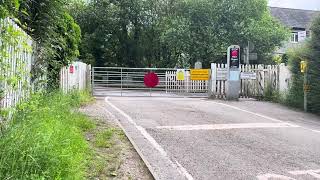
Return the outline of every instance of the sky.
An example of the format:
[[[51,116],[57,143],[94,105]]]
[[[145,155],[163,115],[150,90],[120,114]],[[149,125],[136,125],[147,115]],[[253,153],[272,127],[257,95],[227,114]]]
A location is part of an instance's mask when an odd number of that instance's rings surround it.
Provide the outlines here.
[[[283,7],[290,8],[301,9],[316,10],[320,10],[320,0],[269,0],[269,6],[276,7]]]

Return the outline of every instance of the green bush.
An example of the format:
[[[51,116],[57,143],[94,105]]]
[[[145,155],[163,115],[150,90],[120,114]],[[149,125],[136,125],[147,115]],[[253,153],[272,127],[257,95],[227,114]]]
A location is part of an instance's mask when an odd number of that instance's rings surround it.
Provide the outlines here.
[[[304,75],[301,71],[300,66],[301,61],[308,59],[308,49],[305,45],[305,47],[298,48],[293,50],[288,53],[288,58],[290,70],[292,74],[290,88],[286,97],[285,103],[290,106],[298,108],[303,109],[304,105],[304,93],[303,89],[304,81]]]
[[[88,155],[90,151],[87,143],[82,132],[95,127],[93,123],[86,117],[73,110],[73,108],[81,104],[80,96],[72,95],[64,95],[60,93],[53,93],[46,95],[36,95],[29,101],[20,105],[7,129],[1,134],[0,141],[0,179],[84,179],[87,163]]]
[[[283,103],[281,104],[285,103],[286,99],[286,97],[284,93],[282,93],[274,88],[273,89],[271,85],[268,85],[265,89],[264,94],[262,100],[266,101],[270,101],[278,103]]]
[[[310,55],[308,63],[308,83],[310,86],[310,90],[308,94],[308,111],[315,113],[319,113],[320,115],[320,15],[319,17],[315,19],[311,28],[312,32],[312,37],[310,42],[309,43]]]
[[[297,107],[302,109],[304,106],[304,84],[305,74],[301,73],[300,66],[301,61],[306,61],[308,66],[307,75],[307,81],[309,87],[308,96],[308,111],[314,113],[320,113],[320,58],[319,60],[320,54],[320,16],[313,22],[312,29],[312,36],[311,40],[306,43],[304,47],[300,47],[289,53],[289,65],[291,69],[292,74],[291,85],[288,96],[287,95],[286,103],[291,106]]]

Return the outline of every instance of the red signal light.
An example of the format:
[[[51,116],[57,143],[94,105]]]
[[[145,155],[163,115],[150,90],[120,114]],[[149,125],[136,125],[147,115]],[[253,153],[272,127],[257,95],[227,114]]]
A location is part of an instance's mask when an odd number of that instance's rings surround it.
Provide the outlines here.
[[[231,54],[232,58],[238,58],[239,53],[238,50],[232,50]]]

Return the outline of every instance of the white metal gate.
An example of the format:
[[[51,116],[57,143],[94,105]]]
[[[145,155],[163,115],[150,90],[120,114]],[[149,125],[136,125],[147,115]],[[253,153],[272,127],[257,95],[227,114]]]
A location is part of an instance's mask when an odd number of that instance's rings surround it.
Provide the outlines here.
[[[177,70],[168,68],[131,68],[109,67],[94,67],[92,70],[92,82],[93,94],[96,96],[152,96],[159,97],[163,96],[178,97],[208,97],[209,87],[209,81],[190,81],[190,74],[189,70],[186,70],[185,80],[181,81],[177,79]],[[146,87],[144,83],[144,79],[145,75],[150,72],[154,72],[159,78],[159,84],[154,88],[150,88]]]

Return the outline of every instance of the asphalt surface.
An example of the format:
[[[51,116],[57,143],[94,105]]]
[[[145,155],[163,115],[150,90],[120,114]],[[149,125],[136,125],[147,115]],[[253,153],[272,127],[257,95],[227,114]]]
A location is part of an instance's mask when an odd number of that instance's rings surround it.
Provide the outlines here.
[[[106,110],[111,112],[119,121],[128,136],[156,179],[172,179],[227,180],[240,179],[247,180],[254,179],[265,180],[272,179],[295,180],[305,179],[309,180],[320,179],[320,117],[293,110],[277,104],[249,100],[242,100],[238,102],[231,102],[193,98],[141,97],[111,97],[105,99]]]

